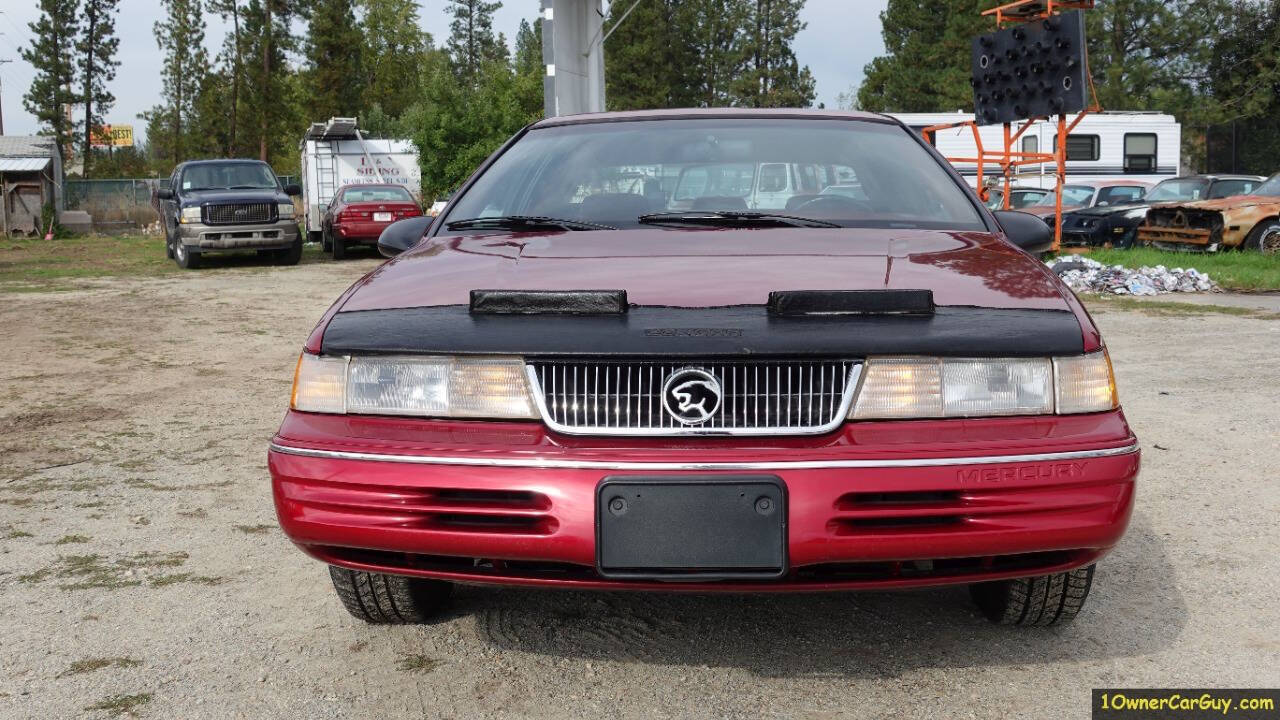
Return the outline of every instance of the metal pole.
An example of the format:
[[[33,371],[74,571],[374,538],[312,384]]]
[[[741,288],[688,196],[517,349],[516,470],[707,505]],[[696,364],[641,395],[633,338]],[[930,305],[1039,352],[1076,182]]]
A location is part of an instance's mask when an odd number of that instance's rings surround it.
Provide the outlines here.
[[[1058,117],[1057,147],[1055,149],[1057,187],[1055,195],[1055,211],[1054,238],[1051,251],[1056,254],[1060,248],[1062,225],[1062,193],[1065,182],[1065,170],[1067,135],[1066,113],[1060,113]]]

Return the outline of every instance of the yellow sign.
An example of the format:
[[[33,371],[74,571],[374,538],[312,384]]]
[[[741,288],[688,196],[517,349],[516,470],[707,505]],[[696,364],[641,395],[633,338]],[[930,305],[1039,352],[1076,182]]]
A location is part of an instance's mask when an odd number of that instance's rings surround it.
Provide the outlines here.
[[[134,146],[133,133],[133,127],[129,125],[104,125],[99,133],[94,136],[94,146],[129,147]]]

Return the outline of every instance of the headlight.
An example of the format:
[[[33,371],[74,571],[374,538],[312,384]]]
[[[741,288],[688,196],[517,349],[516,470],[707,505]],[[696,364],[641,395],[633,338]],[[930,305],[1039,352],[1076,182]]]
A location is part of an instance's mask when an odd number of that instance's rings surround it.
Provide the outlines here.
[[[849,418],[856,420],[869,419],[952,417],[971,417],[1095,412],[1116,408],[1114,381],[1106,351],[1078,357],[1018,359],[888,357],[869,358],[863,372],[863,381]]]
[[[293,203],[278,203],[278,217],[282,219],[293,218],[295,210]]]
[[[181,209],[180,218],[181,223],[186,224],[197,223],[201,221],[201,207],[187,207]]]
[[[518,358],[480,358],[425,356],[332,358],[304,354],[300,360],[294,386],[292,408],[310,412],[481,418],[538,418],[529,394],[523,362]]]
[[[1148,209],[1146,208],[1139,208],[1137,209],[1131,210],[1125,213],[1124,217],[1131,220],[1140,219],[1145,219]]]

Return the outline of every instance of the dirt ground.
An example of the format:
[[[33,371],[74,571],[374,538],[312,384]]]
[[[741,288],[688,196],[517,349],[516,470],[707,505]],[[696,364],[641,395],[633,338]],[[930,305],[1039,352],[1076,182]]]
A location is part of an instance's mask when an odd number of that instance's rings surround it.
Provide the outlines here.
[[[1089,604],[1073,626],[1045,630],[992,627],[971,609],[964,589],[777,597],[673,596],[461,589],[452,613],[430,627],[373,627],[347,616],[332,591],[324,567],[292,548],[275,523],[265,463],[266,444],[286,404],[292,366],[304,337],[332,299],[375,260],[286,268],[223,268],[156,279],[93,281],[71,292],[5,293],[0,309],[0,609],[6,621],[0,657],[0,716],[7,718],[98,717],[129,713],[158,718],[482,717],[1005,717],[1087,717],[1092,686],[1280,686],[1280,412],[1280,321],[1213,314],[1181,317],[1111,309],[1098,315],[1115,360],[1124,406],[1145,447],[1138,505],[1128,536],[1100,566]]]

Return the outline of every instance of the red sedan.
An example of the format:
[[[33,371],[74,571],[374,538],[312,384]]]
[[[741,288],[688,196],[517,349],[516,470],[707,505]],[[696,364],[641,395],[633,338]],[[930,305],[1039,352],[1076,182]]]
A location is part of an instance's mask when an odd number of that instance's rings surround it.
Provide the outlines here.
[[[1024,212],[989,212],[939,155],[906,126],[886,116],[826,111],[682,110],[571,116],[544,120],[525,129],[484,164],[429,229],[410,222],[386,231],[378,247],[397,256],[349,288],[320,319],[298,359],[290,408],[267,453],[278,520],[297,547],[328,565],[338,595],[351,614],[371,622],[421,621],[443,609],[453,583],[611,590],[797,592],[967,584],[980,611],[995,622],[1044,626],[1073,619],[1082,608],[1098,562],[1126,531],[1133,505],[1140,450],[1118,402],[1111,364],[1100,334],[1076,296],[1033,256],[1052,241],[1046,224]],[[760,168],[781,163],[817,188],[858,179],[861,195],[776,193],[777,210],[744,206]]]
[[[422,215],[421,207],[404,186],[385,184],[362,184],[345,186],[337,192],[322,218],[323,250],[331,252],[334,259],[343,259],[348,248],[354,245],[373,245],[386,227],[395,221]]]

